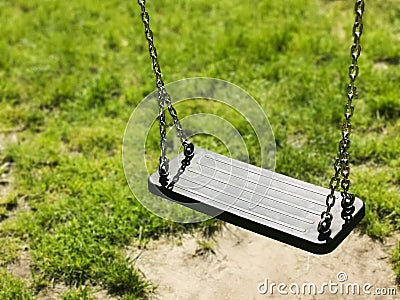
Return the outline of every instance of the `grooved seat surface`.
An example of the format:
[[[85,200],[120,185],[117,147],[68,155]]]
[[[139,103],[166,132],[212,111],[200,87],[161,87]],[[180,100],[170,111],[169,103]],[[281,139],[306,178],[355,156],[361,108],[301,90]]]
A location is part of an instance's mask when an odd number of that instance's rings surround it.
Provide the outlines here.
[[[320,254],[329,253],[337,247],[363,217],[365,213],[364,203],[357,197],[354,204],[355,210],[350,221],[346,223],[341,216],[340,193],[336,193],[337,197],[337,203],[331,211],[334,217],[330,234],[326,236],[321,236],[316,229],[320,220],[320,216],[325,207],[325,199],[330,190],[264,169],[197,147],[195,153],[188,166],[182,168],[183,155],[181,154],[170,161],[170,178],[166,185],[160,184],[158,171],[149,177],[149,190],[154,194],[212,216],[310,252]]]

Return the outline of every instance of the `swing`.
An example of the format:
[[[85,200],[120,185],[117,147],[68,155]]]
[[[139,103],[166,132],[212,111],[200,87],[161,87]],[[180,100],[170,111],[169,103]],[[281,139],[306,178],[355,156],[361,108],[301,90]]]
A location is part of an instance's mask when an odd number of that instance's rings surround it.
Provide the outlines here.
[[[334,250],[349,234],[365,215],[364,202],[349,192],[350,184],[349,176],[350,172],[349,157],[351,119],[354,109],[352,102],[357,96],[355,82],[359,72],[358,59],[361,52],[360,40],[363,29],[364,0],[355,0],[355,20],[353,28],[353,43],[351,47],[351,64],[349,68],[349,83],[347,89],[347,101],[344,114],[345,118],[342,128],[342,136],[339,145],[339,153],[334,163],[334,174],[330,181],[329,188],[324,188],[261,168],[200,148],[195,149],[193,144],[187,140],[170,97],[164,86],[152,32],[149,25],[149,16],[145,6],[145,0],[138,0],[147,39],[158,91],[158,99],[161,145],[160,164],[158,170],[148,178],[148,187],[150,192],[165,199],[183,205],[241,227],[315,254],[325,254]],[[166,135],[165,104],[173,120],[177,133],[184,150],[176,157],[169,161],[166,155]],[[341,198],[341,208],[334,204]],[[339,184],[343,192],[337,191]]]

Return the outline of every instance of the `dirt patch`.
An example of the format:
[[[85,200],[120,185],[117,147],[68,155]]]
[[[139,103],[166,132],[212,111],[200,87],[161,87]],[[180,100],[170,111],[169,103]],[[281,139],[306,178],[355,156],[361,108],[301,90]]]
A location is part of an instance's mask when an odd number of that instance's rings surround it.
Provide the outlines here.
[[[93,292],[92,297],[95,300],[117,300],[117,298],[110,296],[106,290],[100,290]]]
[[[13,190],[14,182],[13,171],[13,167],[14,167],[12,162],[5,161],[1,161],[1,155],[4,151],[7,144],[13,143],[17,143],[17,137],[16,133],[12,133],[8,134],[0,133],[0,199],[6,197]]]
[[[320,256],[311,254],[231,225],[227,225],[213,243],[215,254],[211,254],[199,256],[195,254],[199,247],[199,237],[186,235],[180,240],[166,239],[150,242],[145,250],[141,252],[139,256],[137,250],[128,251],[131,257],[138,256],[136,267],[153,283],[158,286],[157,292],[153,295],[153,299],[267,299],[354,299],[355,296],[333,295],[326,293],[322,295],[279,295],[276,289],[274,295],[268,294],[261,295],[257,290],[259,284],[267,279],[269,283],[284,283],[288,285],[296,283],[300,286],[304,283],[314,283],[318,286],[330,280],[338,283],[337,274],[344,271],[348,279],[344,283],[357,283],[361,285],[367,283],[379,288],[395,287],[395,277],[391,266],[389,249],[393,249],[393,244],[387,245],[371,240],[368,236],[352,233],[339,248],[329,255]],[[367,299],[375,299],[373,295]],[[384,298],[376,296],[376,300]]]
[[[0,206],[5,206],[7,213],[5,219],[11,220],[10,218],[20,211],[25,211],[29,210],[28,204],[24,200],[23,198],[19,198],[15,203],[3,201],[13,190],[15,185],[15,181],[14,174],[15,166],[13,162],[5,160],[1,161],[1,155],[4,151],[7,145],[17,142],[17,135],[14,131],[9,133],[0,133]],[[30,268],[32,259],[29,254],[28,246],[21,245],[20,249],[18,249],[18,259],[12,263],[6,266],[7,271],[15,277],[29,283],[32,278],[31,268]]]
[[[382,61],[378,61],[373,64],[374,69],[379,70],[388,70],[389,68],[388,64]]]
[[[31,281],[32,277],[31,268],[30,268],[32,260],[27,250],[23,250],[19,255],[19,257],[17,261],[7,266],[7,271],[12,274],[15,278],[21,279],[28,283]]]
[[[36,296],[37,298],[37,300],[57,300],[61,299],[63,294],[65,293],[66,289],[65,285],[60,284],[56,284],[50,288],[47,288],[39,292],[40,293]]]
[[[14,183],[14,179],[12,175],[12,171],[13,165],[9,162],[5,162],[1,164],[0,165],[0,199],[5,197],[10,194],[10,193],[13,189]]]

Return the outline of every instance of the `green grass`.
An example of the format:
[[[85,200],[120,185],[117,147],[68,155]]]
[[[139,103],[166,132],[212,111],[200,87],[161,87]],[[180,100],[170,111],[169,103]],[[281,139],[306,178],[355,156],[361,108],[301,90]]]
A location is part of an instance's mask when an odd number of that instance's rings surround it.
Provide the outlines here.
[[[168,222],[149,213],[131,194],[124,178],[121,159],[121,146],[125,126],[136,104],[155,87],[136,1],[72,1],[5,0],[0,3],[0,132],[17,132],[18,143],[8,145],[0,155],[0,161],[14,163],[15,190],[0,203],[0,294],[2,299],[28,299],[55,281],[67,286],[63,299],[91,299],[90,290],[81,287],[95,285],[122,299],[144,298],[152,287],[132,267],[133,263],[124,256],[124,247],[130,243],[139,247],[147,239],[189,230],[191,226]],[[353,22],[352,5],[349,1],[298,0],[246,2],[236,0],[206,1],[182,1],[160,0],[147,3],[166,82],[194,76],[203,76],[221,78],[243,87],[258,101],[268,115],[277,142],[277,171],[324,186],[328,185],[340,130],[349,62],[350,30]],[[360,227],[368,235],[380,239],[400,231],[400,137],[400,92],[399,0],[368,1],[362,54],[360,61],[359,100],[356,101],[351,162],[353,166],[353,191],[366,202],[367,214]],[[17,259],[25,244],[29,245],[33,276],[32,282],[23,283],[4,271],[7,265]],[[219,114],[224,114],[224,107],[189,104],[179,106],[180,117],[213,109]],[[150,165],[156,167],[158,151],[157,129],[148,140]],[[196,139],[202,145],[224,153],[225,147],[213,139]],[[253,162],[257,163],[257,142],[248,134],[246,140]],[[400,279],[400,248],[396,247],[393,257],[395,272]],[[249,132],[244,120],[236,120],[227,114],[243,134]],[[30,206],[30,211],[18,211],[18,198]],[[209,221],[197,227],[210,230],[216,225]]]
[[[19,279],[15,278],[4,270],[0,268],[0,299],[4,299],[27,300],[33,299],[32,292],[28,291],[26,285]]]
[[[62,295],[62,300],[90,300],[94,299],[90,296],[90,294],[89,290],[85,287],[81,287],[81,288],[75,290],[71,290]]]
[[[215,246],[213,242],[212,241],[204,240],[196,240],[197,246],[196,250],[194,255],[201,256],[205,256],[211,254],[215,254],[215,249],[214,251]]]

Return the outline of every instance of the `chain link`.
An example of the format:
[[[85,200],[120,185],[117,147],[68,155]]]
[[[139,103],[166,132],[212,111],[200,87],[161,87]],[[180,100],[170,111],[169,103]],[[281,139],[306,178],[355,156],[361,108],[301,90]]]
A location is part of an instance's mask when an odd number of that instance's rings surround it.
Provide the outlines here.
[[[145,0],[138,0],[138,3],[141,8],[141,16],[145,31],[145,36],[148,42],[148,48],[156,81],[156,86],[158,90],[158,98],[159,120],[160,142],[161,153],[160,158],[159,173],[161,177],[167,177],[169,174],[169,162],[166,153],[166,131],[167,127],[165,115],[165,104],[166,104],[170,115],[173,119],[174,125],[177,131],[177,134],[184,148],[184,153],[187,158],[194,154],[194,147],[192,143],[188,142],[184,135],[183,130],[176,111],[172,104],[170,96],[166,90],[161,71],[160,65],[159,65],[157,52],[154,43],[153,33],[150,27],[150,18],[145,6]]]
[[[354,195],[349,193],[350,183],[349,177],[350,173],[349,159],[350,157],[348,150],[350,146],[351,118],[354,112],[354,107],[352,102],[357,96],[357,90],[355,82],[359,72],[358,59],[361,53],[360,39],[363,31],[363,24],[362,20],[365,4],[364,0],[356,0],[354,11],[355,11],[355,20],[352,31],[353,35],[353,43],[351,47],[351,54],[352,62],[349,68],[349,74],[350,82],[347,88],[347,101],[344,112],[345,120],[342,127],[342,137],[339,146],[339,155],[334,164],[335,172],[329,183],[330,192],[327,196],[326,201],[326,209],[321,215],[321,220],[318,225],[318,230],[321,234],[329,232],[333,217],[331,213],[331,208],[335,205],[336,199],[335,192],[340,184],[343,190],[341,194],[342,198],[341,204],[343,209],[342,217],[346,219],[350,218],[353,211]],[[176,111],[172,104],[170,96],[166,91],[159,63],[156,49],[153,40],[153,34],[150,28],[150,22],[149,15],[145,7],[145,0],[137,0],[142,12],[141,15],[145,30],[145,35],[148,42],[149,53],[152,61],[153,70],[156,78],[156,86],[158,89],[158,100],[160,124],[160,142],[161,150],[159,174],[164,177],[169,175],[168,159],[166,155],[166,122],[164,110],[165,103],[177,129],[177,134],[185,150],[184,151],[186,157],[192,156],[194,152],[194,148],[193,144],[188,142],[184,135],[183,130]]]
[[[335,173],[330,182],[330,192],[326,199],[326,209],[321,215],[321,220],[318,225],[318,230],[321,234],[325,234],[329,232],[333,217],[331,213],[331,209],[335,204],[336,197],[335,192],[339,185],[339,181],[342,189],[341,195],[342,217],[346,220],[350,220],[354,211],[354,205],[355,196],[349,193],[349,189],[351,183],[349,179],[350,171],[350,167],[349,162],[350,156],[348,152],[350,145],[351,121],[354,111],[353,101],[357,96],[357,90],[355,82],[359,73],[358,59],[361,53],[360,39],[363,31],[363,22],[362,18],[364,13],[365,0],[356,0],[354,8],[355,16],[355,20],[352,31],[353,37],[353,43],[350,50],[351,60],[351,64],[349,68],[348,74],[350,81],[347,88],[347,102],[345,106],[344,113],[345,120],[342,127],[342,136],[339,145],[339,153],[338,157],[335,161],[334,166]]]

